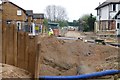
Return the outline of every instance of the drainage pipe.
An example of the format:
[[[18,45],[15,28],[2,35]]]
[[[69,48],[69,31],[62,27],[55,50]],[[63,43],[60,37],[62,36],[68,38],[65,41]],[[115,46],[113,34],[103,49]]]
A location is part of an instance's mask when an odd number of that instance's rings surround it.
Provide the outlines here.
[[[120,70],[104,70],[106,71],[96,72],[85,74],[73,76],[40,76],[39,78],[43,80],[72,80],[85,79],[89,79],[95,77],[99,77],[108,75],[112,75],[120,73]]]

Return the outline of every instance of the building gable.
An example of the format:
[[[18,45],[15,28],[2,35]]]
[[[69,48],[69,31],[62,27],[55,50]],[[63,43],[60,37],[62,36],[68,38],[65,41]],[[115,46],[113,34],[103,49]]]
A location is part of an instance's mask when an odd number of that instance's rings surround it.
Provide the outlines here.
[[[3,2],[2,5],[7,4],[5,3],[11,4],[16,7],[20,9],[25,13],[25,10],[19,6],[9,1],[7,2]]]
[[[3,18],[6,22],[6,20],[17,21],[26,21],[26,17],[25,10],[22,8],[11,2],[4,2],[0,5],[2,5],[3,13]]]
[[[96,8],[94,9],[97,10],[104,7],[109,5],[112,4],[120,4],[120,0],[108,0],[106,1],[101,4]]]

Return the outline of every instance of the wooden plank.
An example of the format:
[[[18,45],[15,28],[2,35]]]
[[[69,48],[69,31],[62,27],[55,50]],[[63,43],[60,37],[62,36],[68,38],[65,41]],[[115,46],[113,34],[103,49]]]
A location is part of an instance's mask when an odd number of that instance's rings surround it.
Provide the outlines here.
[[[8,55],[10,54],[8,54],[9,52],[9,46],[10,48],[9,44],[10,34],[9,36],[10,30],[10,25],[6,24],[6,49],[5,47],[6,51],[6,54],[5,52],[6,56],[6,64],[9,64],[10,63],[9,59],[10,59]]]
[[[28,65],[28,72],[29,70],[32,74],[33,72],[33,76],[34,78],[35,66],[36,53],[36,46],[37,48],[36,43],[36,38],[35,37],[32,39],[30,39],[30,43],[31,43],[29,46],[29,65],[28,63],[29,67]]]
[[[9,36],[8,38],[9,35],[8,36],[9,33],[9,29],[6,23],[6,32],[5,39],[6,37],[5,43],[6,47],[5,45],[5,63],[7,64],[8,63],[7,60],[8,60],[7,57],[8,59],[7,54],[9,50],[8,49],[9,41],[8,43],[9,39]]]
[[[2,23],[2,63],[3,63],[7,62],[5,61],[6,55],[6,49],[5,51],[6,47],[6,28],[5,23]]]
[[[2,22],[0,20],[0,63],[2,63]]]
[[[28,56],[29,46],[30,42],[29,44],[29,38],[28,33],[25,33],[25,69],[28,70]]]
[[[23,69],[25,68],[24,65],[24,58],[25,60],[24,51],[24,32],[18,32],[18,54],[17,59],[18,57],[17,62],[18,60],[17,64],[18,62],[17,66]]]
[[[6,63],[12,65],[14,65],[14,60],[13,55],[14,57],[13,52],[13,25],[12,24],[8,25],[8,29],[9,29],[7,33],[8,41],[7,47],[8,45],[7,52],[7,56]]]
[[[13,49],[14,57],[14,66],[17,66],[17,40],[18,42],[17,35],[17,29],[16,25],[13,25],[13,29],[14,29],[13,33],[14,39],[13,38],[14,42],[13,40],[14,44],[13,42],[13,47],[14,51]]]
[[[39,80],[39,76],[40,64],[39,66],[40,58],[40,47],[41,47],[39,43],[37,46],[36,54],[35,67],[34,78],[37,80]]]

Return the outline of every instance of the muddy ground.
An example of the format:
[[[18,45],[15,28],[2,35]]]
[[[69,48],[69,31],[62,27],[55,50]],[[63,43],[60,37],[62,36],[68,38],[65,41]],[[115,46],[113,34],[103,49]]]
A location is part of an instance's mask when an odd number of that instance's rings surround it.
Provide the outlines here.
[[[84,41],[79,40],[75,40],[69,41],[59,40],[55,37],[40,37],[40,35],[38,40],[41,46],[40,49],[40,75],[75,75],[87,73],[101,71],[111,69],[120,69],[118,66],[119,58],[119,51],[120,49],[114,47],[102,45],[90,44],[82,42]]]

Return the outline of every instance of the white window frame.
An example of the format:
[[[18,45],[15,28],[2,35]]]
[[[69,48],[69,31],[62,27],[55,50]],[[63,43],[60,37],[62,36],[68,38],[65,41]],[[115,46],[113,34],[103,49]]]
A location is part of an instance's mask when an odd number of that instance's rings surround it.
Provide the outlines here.
[[[21,22],[22,21],[17,21],[16,23],[18,31],[22,29]]]
[[[17,10],[17,15],[20,16],[22,15],[22,10]]]

